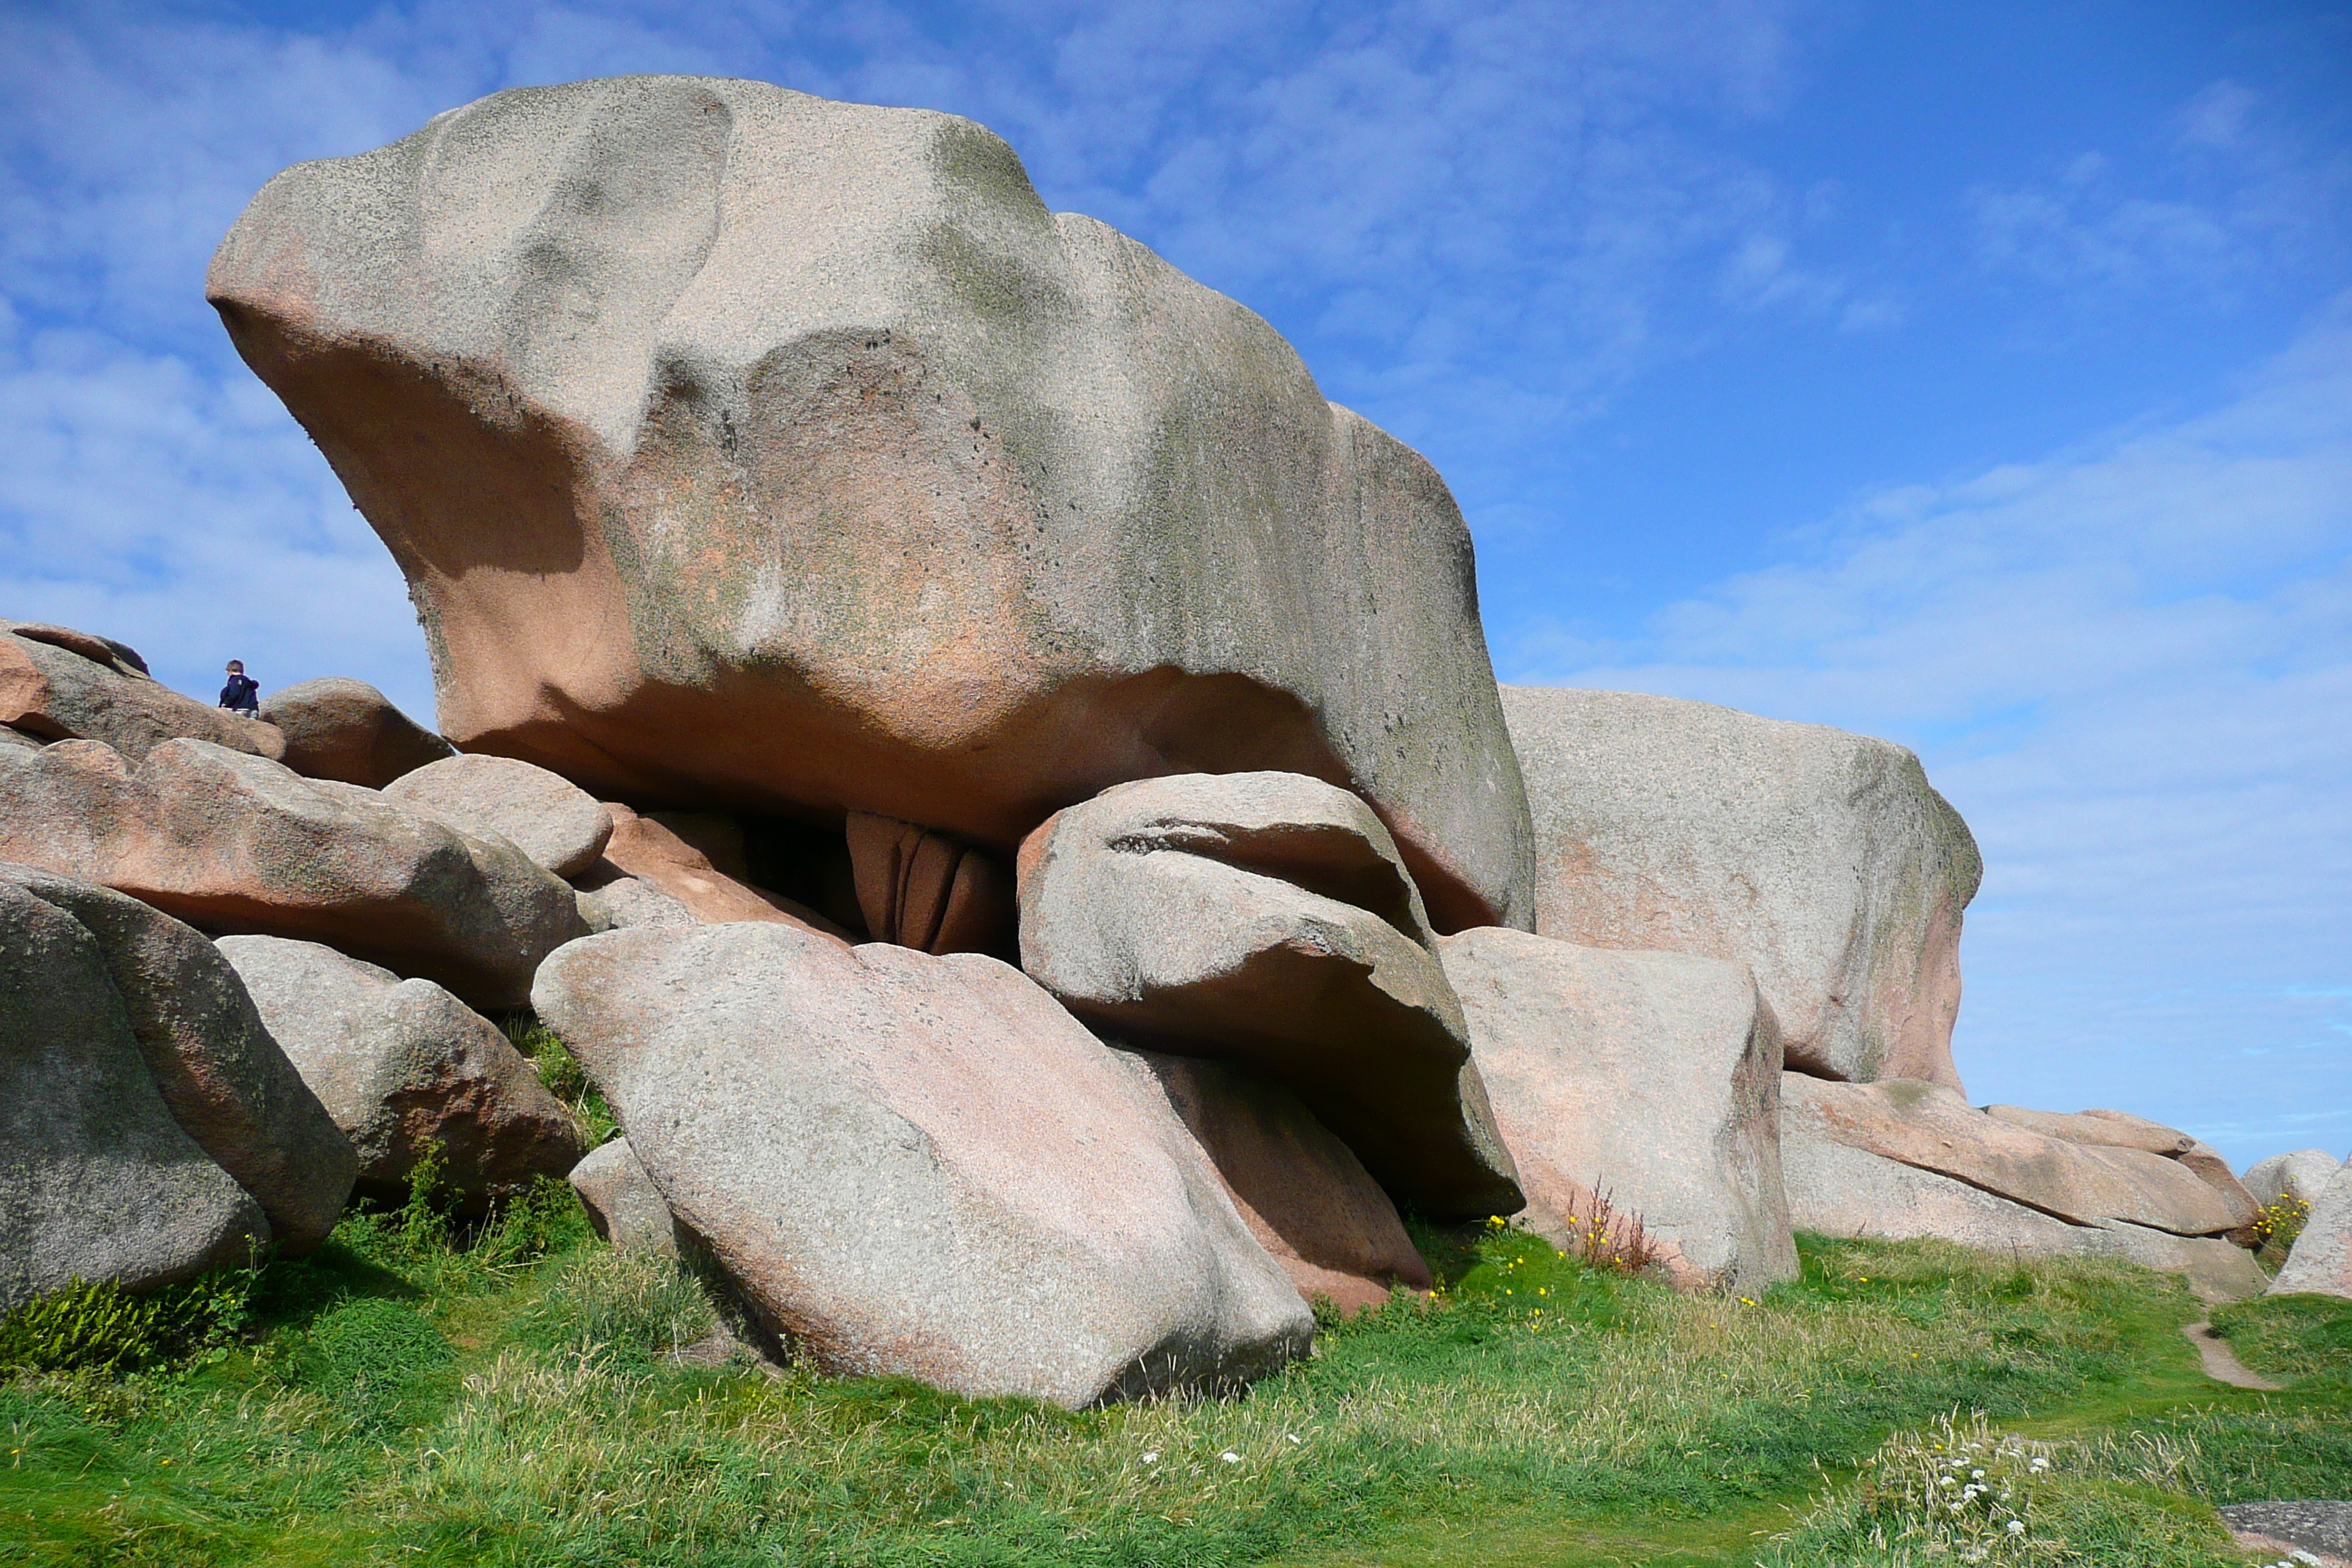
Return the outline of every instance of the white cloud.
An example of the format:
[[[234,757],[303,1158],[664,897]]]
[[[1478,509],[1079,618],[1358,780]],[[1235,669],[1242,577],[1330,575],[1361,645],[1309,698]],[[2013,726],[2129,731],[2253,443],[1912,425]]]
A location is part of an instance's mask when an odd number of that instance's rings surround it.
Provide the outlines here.
[[[2126,431],[2042,461],[1872,497],[1790,549],[1795,560],[1660,612],[1641,639],[1612,647],[1542,633],[1500,653],[1510,678],[1661,692],[1889,735],[1915,745],[1979,836],[1989,868],[1963,952],[1970,990],[1958,1041],[1962,1068],[1977,1096],[2073,1109],[2114,1101],[2205,1131],[2242,1157],[2318,1138],[2352,1143],[2352,950],[2342,929],[2344,889],[2352,879],[2352,332],[2351,297],[2224,405],[2198,418]]]

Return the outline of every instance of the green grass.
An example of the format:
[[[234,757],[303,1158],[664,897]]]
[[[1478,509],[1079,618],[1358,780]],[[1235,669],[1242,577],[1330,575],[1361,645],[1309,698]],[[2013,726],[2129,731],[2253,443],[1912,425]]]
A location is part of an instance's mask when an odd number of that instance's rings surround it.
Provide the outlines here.
[[[1937,1443],[1976,1441],[2040,1457],[2021,1543],[2002,1531],[1990,1561],[2184,1565],[2232,1561],[2212,1502],[2352,1490],[2341,1304],[2295,1297],[2215,1315],[2245,1358],[2290,1387],[2253,1395],[2204,1380],[2179,1329],[2198,1309],[2176,1282],[2105,1260],[1999,1261],[1934,1244],[1803,1243],[1804,1278],[1752,1301],[1695,1299],[1578,1265],[1525,1234],[1423,1237],[1446,1284],[1430,1308],[1405,1300],[1324,1333],[1318,1357],[1231,1402],[1170,1400],[1074,1415],[1018,1400],[961,1401],[908,1383],[684,1364],[672,1352],[704,1337],[717,1315],[693,1278],[594,1243],[564,1190],[552,1184],[465,1235],[428,1204],[348,1219],[320,1254],[241,1278],[231,1329],[206,1328],[176,1360],[33,1359],[0,1377],[0,1562],[28,1564],[787,1564],[914,1565],[1323,1563],[1923,1563],[1953,1517],[1927,1510]]]

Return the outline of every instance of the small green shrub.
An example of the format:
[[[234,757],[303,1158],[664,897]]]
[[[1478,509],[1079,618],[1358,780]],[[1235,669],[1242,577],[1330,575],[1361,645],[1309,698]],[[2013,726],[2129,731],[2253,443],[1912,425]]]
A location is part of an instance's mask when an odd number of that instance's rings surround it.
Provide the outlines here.
[[[220,1350],[247,1324],[258,1268],[216,1270],[194,1281],[136,1296],[125,1291],[113,1279],[91,1283],[78,1281],[24,1304],[0,1321],[0,1370],[119,1372],[140,1371],[171,1361]]]
[[[501,1021],[501,1028],[519,1052],[532,1061],[548,1090],[566,1105],[580,1124],[589,1147],[598,1147],[618,1135],[618,1124],[603,1096],[562,1039],[539,1020],[534,1012],[525,1009],[508,1014]]]
[[[2352,1389],[2352,1301],[2316,1294],[2259,1297],[2216,1310],[2210,1316],[2215,1330],[2252,1370],[2298,1385],[2315,1378]]]

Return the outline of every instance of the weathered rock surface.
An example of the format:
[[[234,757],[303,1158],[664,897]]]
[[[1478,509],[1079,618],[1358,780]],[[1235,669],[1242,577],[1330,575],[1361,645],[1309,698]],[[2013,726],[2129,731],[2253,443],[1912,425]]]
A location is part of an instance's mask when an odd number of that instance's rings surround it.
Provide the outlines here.
[[[1147,1068],[1173,1110],[1207,1154],[1245,1224],[1308,1302],[1322,1296],[1345,1314],[1384,1302],[1396,1286],[1426,1292],[1433,1279],[1390,1199],[1345,1144],[1321,1125],[1297,1097],[1281,1086],[1228,1063],[1137,1050],[1132,1056]]]
[[[2060,1140],[2085,1146],[2130,1149],[2171,1159],[2211,1188],[2236,1215],[2231,1237],[2242,1245],[2252,1245],[2251,1227],[2258,1217],[2261,1206],[2218,1151],[2181,1131],[2126,1112],[2109,1110],[2093,1110],[2069,1114],[1995,1104],[1986,1108],[1987,1114]]]
[[[687,929],[621,931],[568,945],[541,970],[533,1004],[603,1089],[638,1157],[689,1237],[733,1279],[756,1320],[838,1373],[906,1374],[967,1395],[1025,1394],[1076,1407],[1110,1397],[1243,1381],[1307,1352],[1312,1319],[1287,1279],[1252,1237],[1200,1148],[1138,1068],[1097,1040],[1018,971],[978,954],[936,958],[882,942],[852,949],[792,925],[742,922]]]
[[[327,678],[298,683],[261,700],[260,718],[279,731],[286,745],[281,760],[301,775],[380,789],[412,772],[457,754],[447,740],[416,723],[373,685],[348,678]]]
[[[1445,979],[1416,888],[1385,827],[1363,802],[1346,791],[1296,773],[1184,774],[1118,785],[1049,819],[1022,848],[1017,867],[1023,968],[1075,1012],[1124,1037],[1178,1053],[1240,1061],[1295,1090],[1396,1200],[1435,1217],[1481,1217],[1522,1207],[1508,1151],[1495,1131],[1458,1002]]]
[[[399,976],[316,943],[264,936],[221,938],[218,948],[237,972],[273,1036],[358,1152],[360,1192],[379,1201],[399,1202],[417,1160],[436,1147],[446,1162],[444,1179],[470,1203],[526,1189],[535,1175],[566,1176],[585,1150],[578,1126],[499,1028],[434,982]]]
[[[72,1280],[112,1279],[136,1290],[187,1279],[213,1267],[242,1262],[270,1236],[261,1207],[178,1125],[152,1079],[98,941],[74,916],[11,882],[0,881],[0,1314]]]
[[[257,195],[215,256],[207,288],[241,353],[305,425],[407,574],[427,630],[445,731],[462,747],[536,760],[607,796],[798,814],[870,810],[1008,850],[1051,811],[1126,779],[1180,772],[1285,768],[1352,784],[1390,823],[1442,926],[1525,922],[1529,869],[1525,805],[1476,613],[1470,538],[1444,483],[1417,454],[1323,396],[1293,350],[1260,319],[1093,219],[1049,214],[1009,147],[972,122],[929,111],[845,105],[738,79],[641,77],[507,91],[443,116],[392,147],[288,169]]]
[[[1957,1092],[1937,1085],[1898,1079],[1866,1085],[1838,1084],[1790,1072],[1782,1083],[1782,1163],[1794,1228],[1840,1236],[1941,1237],[1984,1248],[2110,1253],[2188,1274],[2210,1293],[2242,1296],[2260,1289],[2263,1277],[2248,1253],[2226,1238],[2240,1226],[2237,1206],[2176,1161],[2132,1146],[2083,1146],[1970,1109]]]
[[[437,817],[460,831],[479,837],[503,837],[538,864],[560,877],[575,877],[596,863],[615,829],[609,808],[562,777],[533,764],[498,755],[455,755],[406,773],[383,789],[386,799]]]
[[[274,727],[192,700],[154,680],[127,648],[68,629],[10,622],[11,631],[0,632],[0,722],[45,741],[78,739],[105,742],[136,763],[163,742],[190,736],[244,752],[275,759],[284,754],[284,739]]]
[[[1664,1272],[1680,1289],[1759,1288],[1798,1274],[1780,1162],[1781,1055],[1773,1020],[1743,965],[1684,954],[1592,949],[1491,927],[1440,939],[1440,955],[1468,1020],[1475,1061],[1528,1198],[1527,1224],[1562,1247],[1594,1216],[1594,1194],[1637,1217],[1660,1249]]]
[[[845,824],[860,908],[873,938],[929,952],[982,952],[1003,957],[1011,949],[1014,922],[1014,885],[1009,871],[988,853],[919,826],[867,813],[851,813]]]
[[[2248,1169],[2243,1183],[2257,1203],[2266,1207],[2289,1195],[2306,1204],[2314,1204],[2345,1163],[2325,1149],[2305,1149],[2267,1157]]]
[[[37,737],[4,725],[0,725],[0,770],[4,770],[36,754],[45,743]]]
[[[306,780],[278,763],[190,739],[157,745],[134,773],[113,750],[92,742],[58,742],[0,775],[0,858],[94,881],[129,894],[208,931],[255,932],[318,940],[403,973],[436,980],[482,1006],[518,1006],[527,1000],[530,976],[546,952],[586,931],[572,889],[507,843],[473,838],[371,791],[339,783]]]
[[[192,928],[132,898],[90,884],[26,867],[0,863],[0,879],[75,918],[96,942],[114,992],[154,1085],[177,1124],[262,1207],[281,1254],[299,1257],[321,1243],[343,1212],[358,1167],[352,1147],[264,1026],[237,974],[211,942]]]
[[[671,1258],[680,1257],[677,1226],[665,1198],[625,1138],[615,1138],[589,1152],[570,1173],[569,1178],[599,1236],[620,1251]]]
[[[2269,1287],[2270,1294],[2317,1293],[2352,1299],[2352,1163],[2340,1167],[2316,1197],[2286,1260]]]
[[[1960,996],[1958,953],[1962,912],[1980,881],[1981,859],[1965,823],[1928,784],[1915,754],[1896,745],[1820,726],[1770,721],[1706,703],[1629,693],[1505,687],[1503,703],[1527,778],[1537,842],[1537,931],[1584,946],[1684,952],[1748,963],[1781,1026],[1789,1062],[1816,1075],[1856,1081],[1895,1077],[1960,1086],[1949,1043]]]
[[[1941,1238],[1997,1254],[2029,1257],[2076,1254],[2121,1258],[2160,1271],[2182,1274],[2201,1297],[2215,1300],[2241,1300],[2262,1291],[2266,1280],[2249,1252],[2218,1237],[2186,1237],[2119,1220],[2077,1226],[1946,1175],[1852,1147],[1818,1133],[1794,1107],[1784,1104],[1783,1171],[1794,1228],[1823,1235],[1888,1239]]]
[[[679,825],[693,829],[697,823],[663,820],[669,815],[642,816],[621,805],[605,803],[614,827],[600,863],[581,876],[581,883],[604,903],[618,927],[752,921],[793,925],[847,943],[847,933],[816,911],[791,899],[755,887],[715,865],[709,854],[678,831]]]

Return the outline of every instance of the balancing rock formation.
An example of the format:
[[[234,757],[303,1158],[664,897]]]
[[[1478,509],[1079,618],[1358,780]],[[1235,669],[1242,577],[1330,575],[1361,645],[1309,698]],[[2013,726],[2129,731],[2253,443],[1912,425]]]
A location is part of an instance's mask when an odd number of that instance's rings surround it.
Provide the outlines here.
[[[751,81],[644,76],[497,93],[373,153],[294,166],[257,196],[214,258],[207,290],[245,358],[305,425],[406,574],[428,633],[445,732],[461,747],[537,761],[604,797],[830,816],[867,810],[1009,850],[1048,814],[1130,777],[1281,768],[1354,787],[1389,823],[1443,929],[1530,919],[1526,803],[1476,615],[1470,543],[1456,505],[1425,460],[1321,395],[1296,353],[1262,321],[1097,221],[1047,211],[1007,144],[970,121],[928,111],[839,104]]]
[[[1962,915],[1981,871],[1969,832],[1899,746],[1686,701],[1494,685],[1463,519],[1427,462],[1323,395],[1269,326],[1097,222],[1047,212],[1003,142],[954,116],[833,103],[756,83],[663,76],[499,93],[374,153],[289,169],[257,195],[217,252],[207,286],[239,351],[313,436],[407,576],[434,664],[444,738],[358,680],[303,681],[247,721],[168,690],[125,644],[66,626],[0,623],[0,1313],[79,1277],[146,1289],[324,1237],[352,1194],[391,1200],[429,1146],[475,1208],[562,1173],[612,1245],[690,1263],[763,1338],[833,1368],[1064,1404],[1236,1385],[1310,1352],[1316,1302],[1356,1310],[1433,1284],[1406,1226],[1514,1215],[1559,1242],[1591,1236],[1603,1194],[1680,1289],[1752,1289],[1794,1272],[1793,1229],[2121,1255],[2247,1295],[2257,1196],[2190,1136],[2124,1113],[1969,1107],[1950,1054]],[[486,1011],[532,1005],[602,1091],[625,1135],[596,1149]],[[2301,1289],[2342,1289],[2352,1176],[2304,1163],[2259,1173],[2262,1193],[2326,1183],[2288,1269]]]

